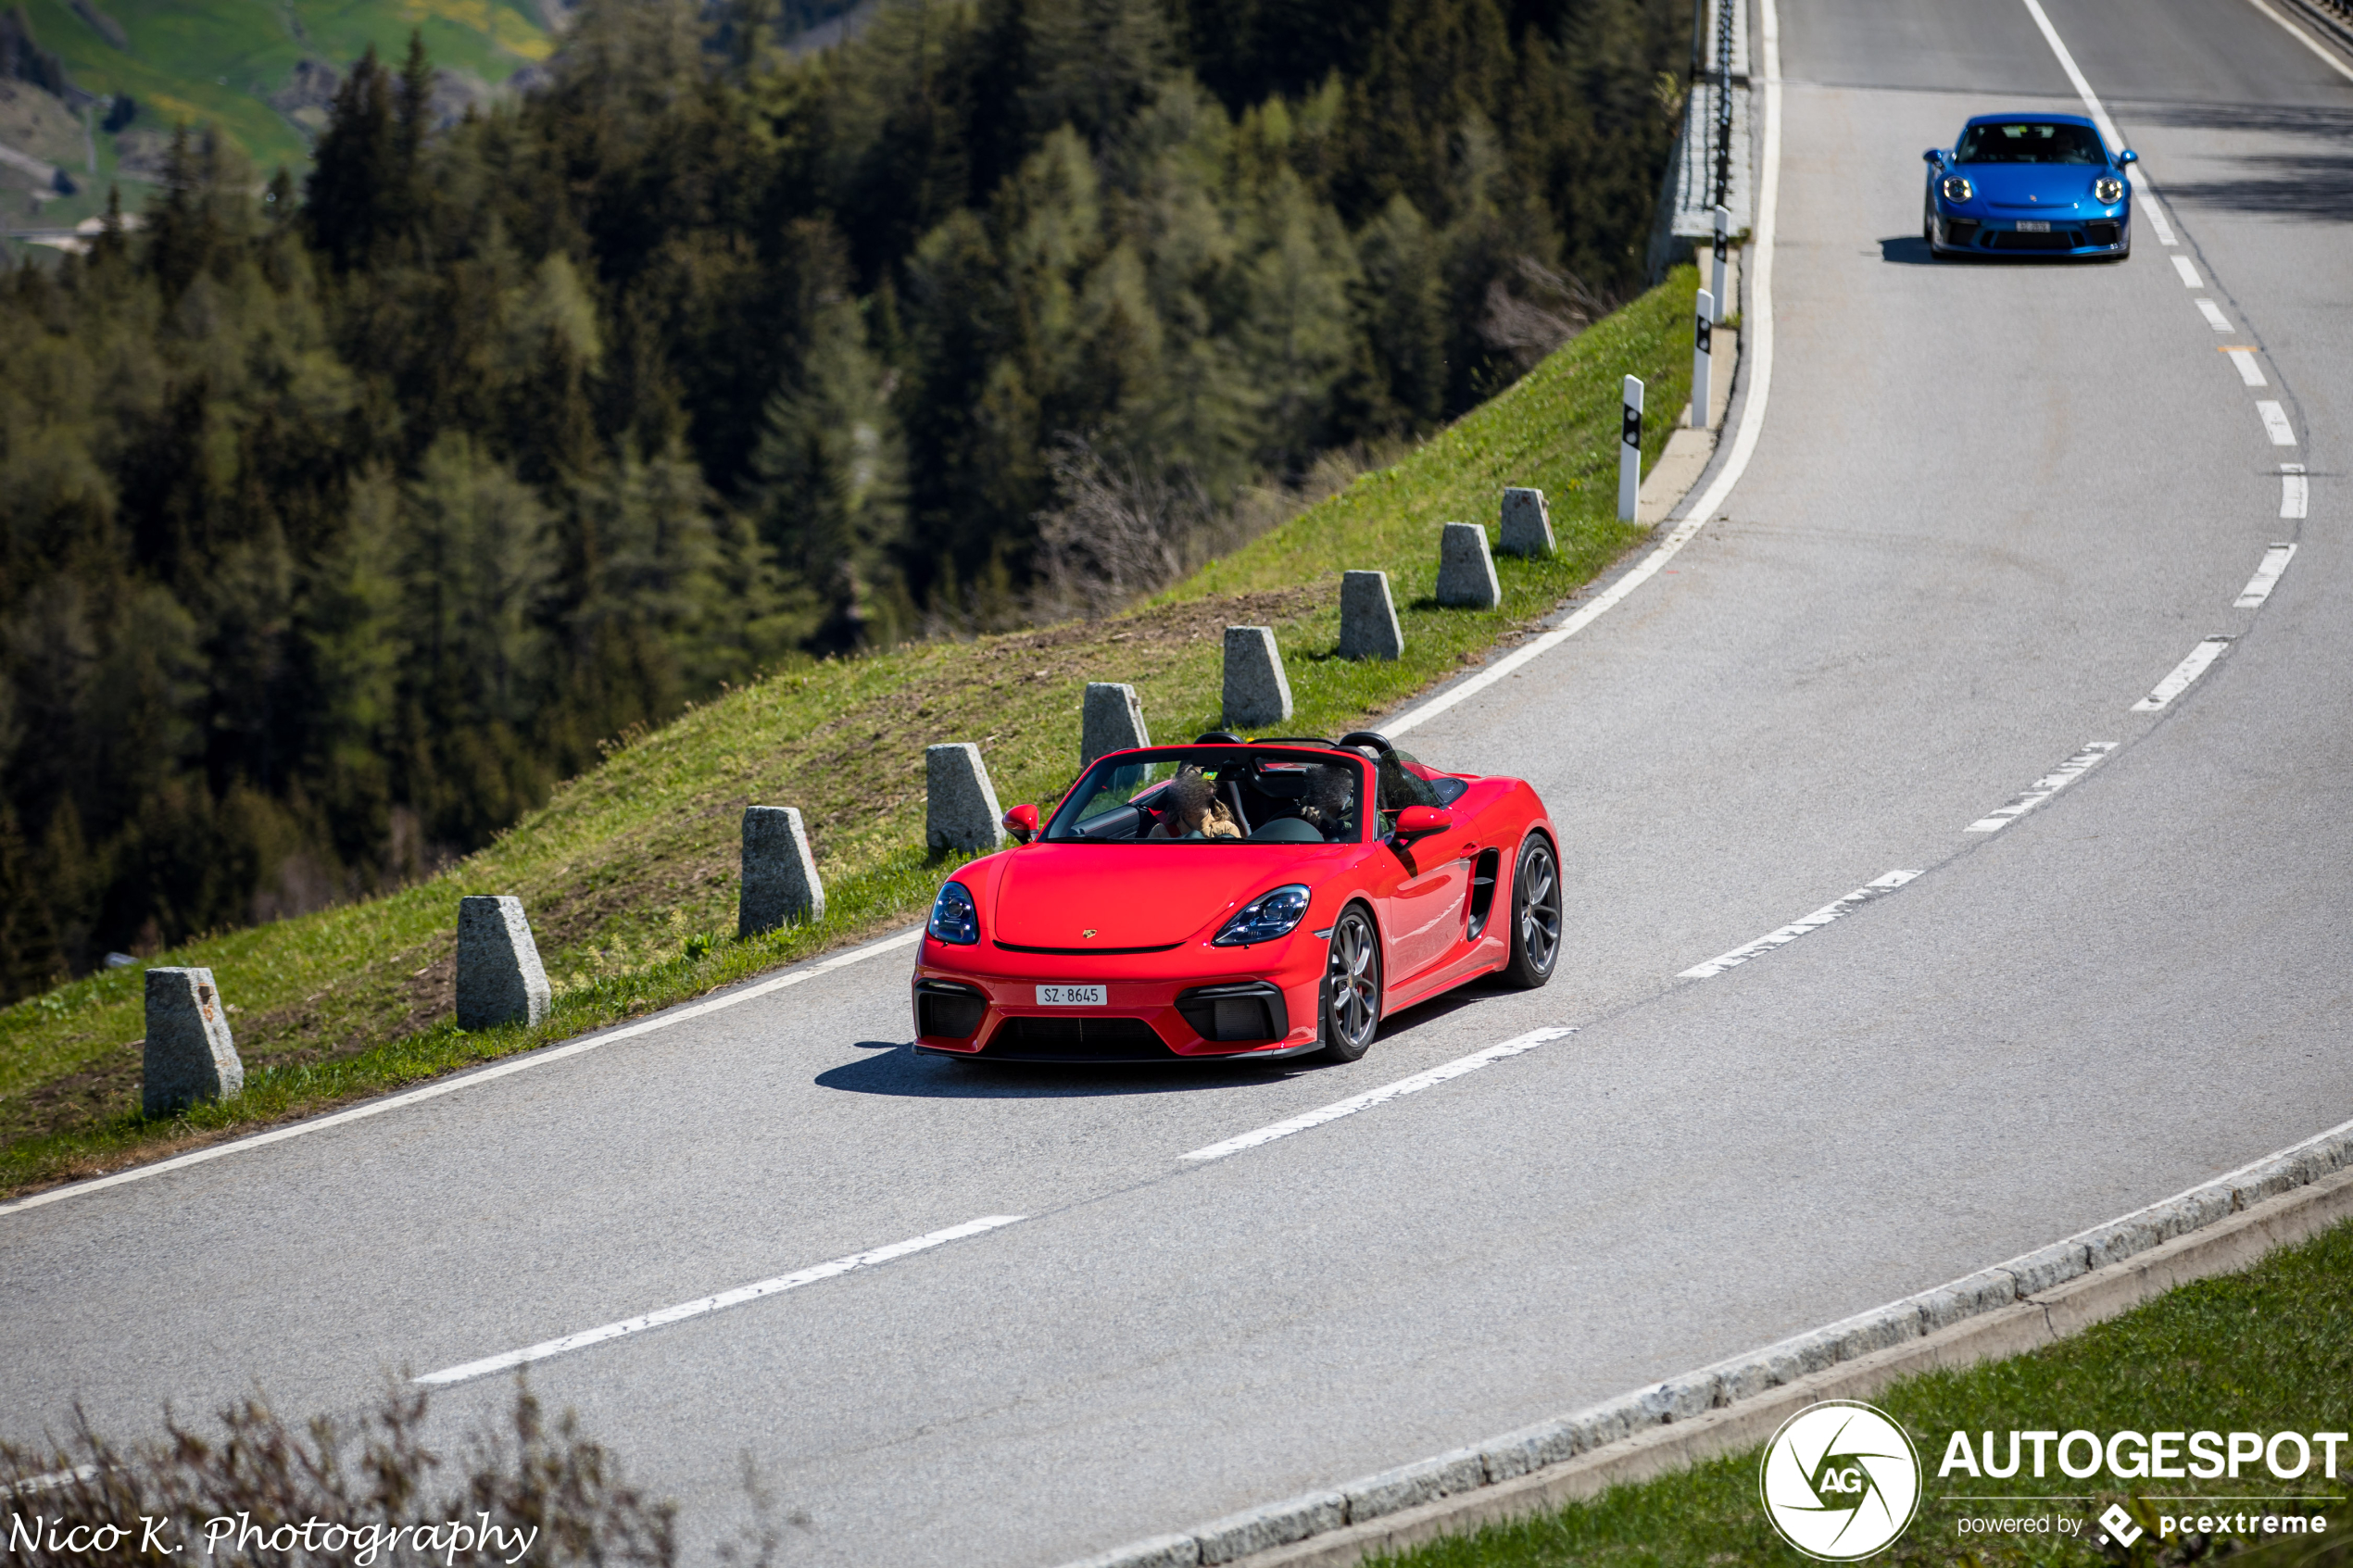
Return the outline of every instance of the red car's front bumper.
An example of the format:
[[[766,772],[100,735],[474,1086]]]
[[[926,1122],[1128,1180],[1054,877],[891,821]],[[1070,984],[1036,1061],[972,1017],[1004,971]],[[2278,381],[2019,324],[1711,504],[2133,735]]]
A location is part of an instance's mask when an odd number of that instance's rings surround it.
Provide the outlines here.
[[[984,1060],[1097,1061],[1289,1057],[1316,1048],[1326,944],[1302,930],[1277,941],[1251,947],[1215,947],[1198,941],[1150,954],[1045,954],[1006,950],[990,942],[959,947],[923,937],[912,982],[919,1050]],[[1036,996],[1040,985],[1102,985],[1107,997],[1102,1007],[1040,1006]]]

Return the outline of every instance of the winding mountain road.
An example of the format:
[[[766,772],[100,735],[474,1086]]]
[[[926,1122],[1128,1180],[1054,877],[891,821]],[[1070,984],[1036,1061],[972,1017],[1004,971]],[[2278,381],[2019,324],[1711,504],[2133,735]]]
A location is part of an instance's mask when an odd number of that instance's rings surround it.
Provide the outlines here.
[[[739,1454],[791,1510],[786,1562],[1036,1568],[1488,1437],[1948,1280],[2165,1196],[2353,1116],[2353,555],[2344,530],[2353,389],[2353,81],[2247,0],[2041,0],[2040,12],[2135,149],[2179,243],[2143,217],[2130,262],[2093,266],[1932,264],[1919,239],[1922,150],[1988,108],[2082,108],[2030,0],[1782,0],[1773,378],[1759,445],[1729,498],[1680,556],[1579,635],[1416,729],[1409,745],[1439,764],[1530,777],[1561,822],[1570,906],[1563,972],[1541,993],[1475,990],[1393,1020],[1362,1063],[1252,1071],[978,1071],[912,1053],[903,947],[697,1017],[360,1120],[0,1217],[0,1433],[63,1428],[75,1399],[116,1434],[262,1386],[288,1411],[356,1408],[394,1371],[447,1370],[992,1216],[1012,1223],[540,1361],[531,1383],[686,1505],[691,1543],[740,1520]],[[1520,1036],[1576,1030],[1414,1094],[1212,1160],[1182,1156]],[[1900,871],[1833,922],[1703,978],[1690,972]],[[438,1396],[452,1424],[500,1408],[510,1381],[484,1374]],[[2212,638],[2231,640],[2163,707],[2135,708]],[[2298,546],[2259,605],[2241,605],[2275,542]]]

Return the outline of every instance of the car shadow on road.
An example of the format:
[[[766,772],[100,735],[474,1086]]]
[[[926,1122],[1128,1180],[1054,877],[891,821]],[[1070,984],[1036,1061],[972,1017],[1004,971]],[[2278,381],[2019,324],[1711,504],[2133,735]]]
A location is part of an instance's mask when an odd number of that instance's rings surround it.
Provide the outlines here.
[[[1969,261],[1976,258],[1968,257],[1941,258],[1933,255],[1928,242],[1917,234],[1881,238],[1879,242],[1882,262],[1900,265],[1943,265],[1951,260]]]
[[[853,1047],[870,1054],[817,1074],[816,1085],[853,1093],[925,1098],[1092,1098],[1175,1093],[1265,1085],[1343,1066],[1311,1057],[1270,1061],[1075,1062],[1071,1063],[968,1060],[918,1053],[911,1042],[861,1040]],[[1476,984],[1383,1020],[1365,1065],[1378,1065],[1383,1042],[1416,1031],[1491,994],[1489,987]],[[1347,1092],[1371,1085],[1359,1080]],[[1388,1082],[1386,1073],[1369,1083]]]

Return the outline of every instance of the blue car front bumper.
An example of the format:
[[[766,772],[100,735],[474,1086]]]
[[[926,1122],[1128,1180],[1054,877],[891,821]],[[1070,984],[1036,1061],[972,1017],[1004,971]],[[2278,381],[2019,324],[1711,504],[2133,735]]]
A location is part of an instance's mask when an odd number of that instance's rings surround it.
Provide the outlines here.
[[[2102,257],[2123,254],[2130,248],[2130,214],[2118,217],[2064,217],[2039,220],[1995,217],[1937,214],[1934,245],[1940,250],[1983,254]]]

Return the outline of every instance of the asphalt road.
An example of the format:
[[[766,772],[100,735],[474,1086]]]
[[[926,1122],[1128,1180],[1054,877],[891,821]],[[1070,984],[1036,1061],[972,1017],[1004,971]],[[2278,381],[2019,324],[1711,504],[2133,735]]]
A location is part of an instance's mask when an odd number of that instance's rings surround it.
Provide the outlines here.
[[[742,1517],[738,1455],[794,1510],[787,1562],[1043,1565],[1492,1436],[1953,1278],[2176,1191],[2353,1116],[2353,986],[2343,961],[2353,882],[2353,560],[2342,531],[2353,404],[2353,86],[2241,0],[2044,0],[2048,17],[2133,145],[2181,236],[2117,266],[1929,264],[1919,239],[1922,150],[1987,107],[2080,106],[2022,0],[1782,0],[1783,135],[1771,401],[1756,457],[1719,515],[1670,566],[1578,638],[1416,732],[1420,755],[1536,781],[1563,826],[1571,904],[1564,972],[1542,993],[1471,992],[1393,1021],[1361,1064],[1255,1072],[975,1071],[911,1054],[902,951],[718,1013],[359,1123],[0,1219],[0,1433],[62,1425],[73,1399],[115,1433],[263,1386],[288,1411],[355,1408],[395,1369],[445,1368],[993,1214],[1022,1223],[767,1299],[541,1362],[531,1380],[686,1507],[698,1543]],[[1580,1032],[1424,1093],[1202,1166],[1177,1156],[1548,1024]],[[1835,924],[1711,980],[1677,975],[1895,869],[1922,874]],[[2060,796],[1995,834],[1963,831],[2092,741],[2119,747]],[[2161,712],[2129,710],[2210,633],[2230,650]],[[2272,541],[2301,547],[2260,609],[2233,604]],[[510,1385],[490,1376],[439,1397],[458,1424],[502,1406]],[[2309,521],[2281,519],[2283,460],[2312,469]],[[2273,445],[2256,405],[2277,400],[2297,445]],[[2266,385],[2247,386],[2225,346],[2250,346]]]

